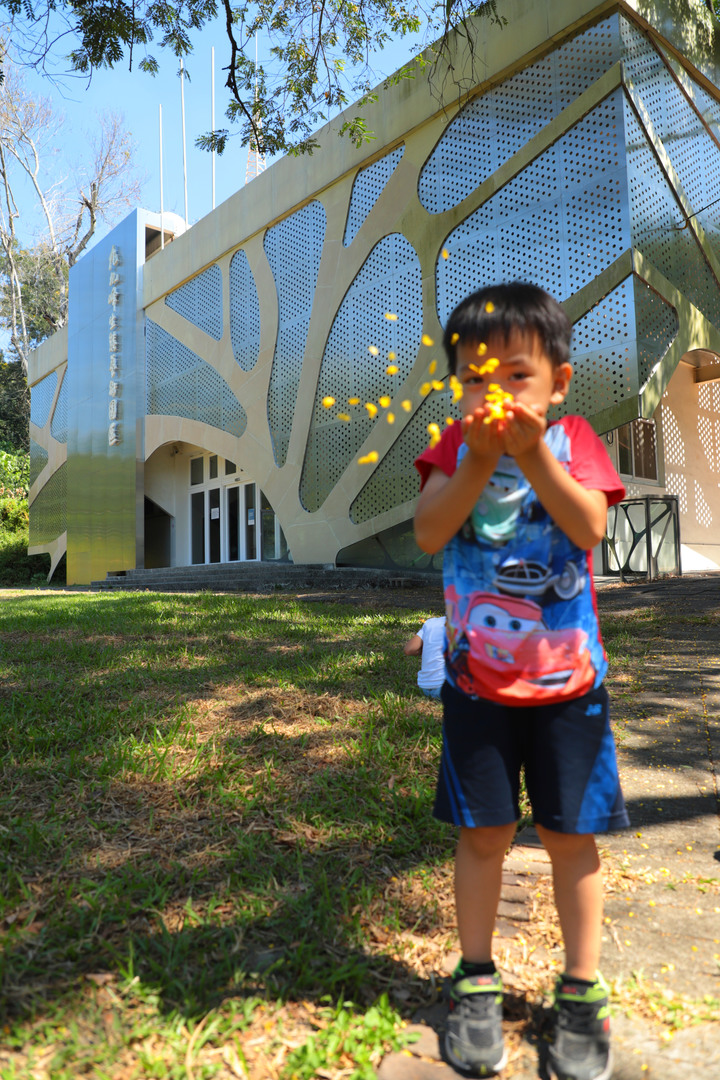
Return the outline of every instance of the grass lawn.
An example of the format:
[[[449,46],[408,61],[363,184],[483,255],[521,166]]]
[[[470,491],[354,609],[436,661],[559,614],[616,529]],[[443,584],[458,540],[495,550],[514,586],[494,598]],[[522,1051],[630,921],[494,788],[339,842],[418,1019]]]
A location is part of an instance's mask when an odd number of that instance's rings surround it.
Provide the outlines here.
[[[54,593],[29,591],[0,593],[0,1078],[252,1078],[371,1077],[382,1053],[403,1044],[403,1022],[437,998],[442,961],[456,945],[452,890],[454,830],[433,821],[430,810],[440,745],[440,708],[415,690],[416,664],[400,648],[424,618],[441,610],[439,588],[426,593],[366,592],[348,597]],[[528,961],[527,942],[514,959],[517,980]],[[618,627],[621,655],[633,650],[633,637]],[[557,943],[557,930],[550,916],[546,940]]]
[[[2,994],[0,1076],[135,1077],[314,1076],[320,1062],[334,1075],[368,1075],[381,1051],[400,1043],[400,1019],[433,993],[436,957],[454,941],[450,887],[453,830],[433,822],[428,812],[439,750],[441,708],[420,696],[413,685],[417,664],[402,655],[401,644],[433,610],[418,593],[406,609],[391,592],[351,603],[280,596],[3,593],[0,609],[0,925]]]

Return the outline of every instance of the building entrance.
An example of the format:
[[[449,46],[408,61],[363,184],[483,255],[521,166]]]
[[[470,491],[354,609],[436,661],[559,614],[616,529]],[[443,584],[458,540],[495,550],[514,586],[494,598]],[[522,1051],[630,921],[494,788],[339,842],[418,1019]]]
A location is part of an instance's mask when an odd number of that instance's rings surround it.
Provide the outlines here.
[[[190,458],[190,560],[192,564],[287,559],[288,553],[284,535],[271,505],[266,496],[254,482],[239,480],[236,463],[210,454]]]

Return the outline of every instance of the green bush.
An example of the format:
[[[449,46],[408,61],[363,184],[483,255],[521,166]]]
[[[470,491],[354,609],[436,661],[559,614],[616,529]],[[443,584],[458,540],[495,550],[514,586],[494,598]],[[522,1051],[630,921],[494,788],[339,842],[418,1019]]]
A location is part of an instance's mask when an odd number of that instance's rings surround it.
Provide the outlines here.
[[[5,587],[32,584],[45,584],[50,567],[50,555],[28,555],[27,505],[25,509],[26,521],[25,526],[15,531],[9,531],[0,524],[0,586]]]
[[[4,496],[27,496],[29,488],[29,454],[0,444],[0,498]]]

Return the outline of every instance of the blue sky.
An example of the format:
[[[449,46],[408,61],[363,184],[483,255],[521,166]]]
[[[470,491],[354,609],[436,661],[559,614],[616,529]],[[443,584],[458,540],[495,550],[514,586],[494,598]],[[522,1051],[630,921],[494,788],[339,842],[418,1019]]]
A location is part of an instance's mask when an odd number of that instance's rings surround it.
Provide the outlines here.
[[[141,202],[146,209],[160,210],[159,108],[162,104],[163,136],[163,209],[184,215],[183,165],[180,82],[176,58],[156,50],[161,72],[154,77],[139,71],[127,72],[127,61],[114,69],[96,72],[91,81],[75,76],[54,81],[28,70],[25,75],[26,85],[33,93],[49,98],[55,111],[66,116],[62,136],[62,156],[68,165],[89,153],[87,144],[104,110],[120,114],[136,145],[135,162],[144,179]],[[215,45],[215,127],[226,127],[224,113],[228,98],[223,69],[227,55],[223,23],[219,20],[195,37],[195,50],[186,63],[191,80],[185,80],[185,122],[188,187],[188,218],[191,225],[212,210],[212,186],[211,153],[195,148],[195,137],[211,129],[211,49]],[[215,157],[216,206],[245,184],[247,149],[240,146],[239,139],[231,139],[223,155]],[[423,46],[420,38],[406,38],[392,43],[372,59],[378,81],[395,70]],[[263,42],[259,41],[259,55],[262,60]],[[59,58],[54,69],[64,70]],[[61,163],[53,161],[56,172]]]

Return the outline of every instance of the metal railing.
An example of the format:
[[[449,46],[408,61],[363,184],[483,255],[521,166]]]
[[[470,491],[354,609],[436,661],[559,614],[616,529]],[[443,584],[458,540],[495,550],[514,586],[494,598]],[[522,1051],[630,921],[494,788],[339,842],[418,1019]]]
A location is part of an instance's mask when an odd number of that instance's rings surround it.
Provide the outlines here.
[[[649,582],[664,576],[681,575],[680,533],[677,495],[646,495],[625,500],[609,508],[607,530],[602,546],[603,575],[618,575],[621,581],[633,577],[644,576]]]

